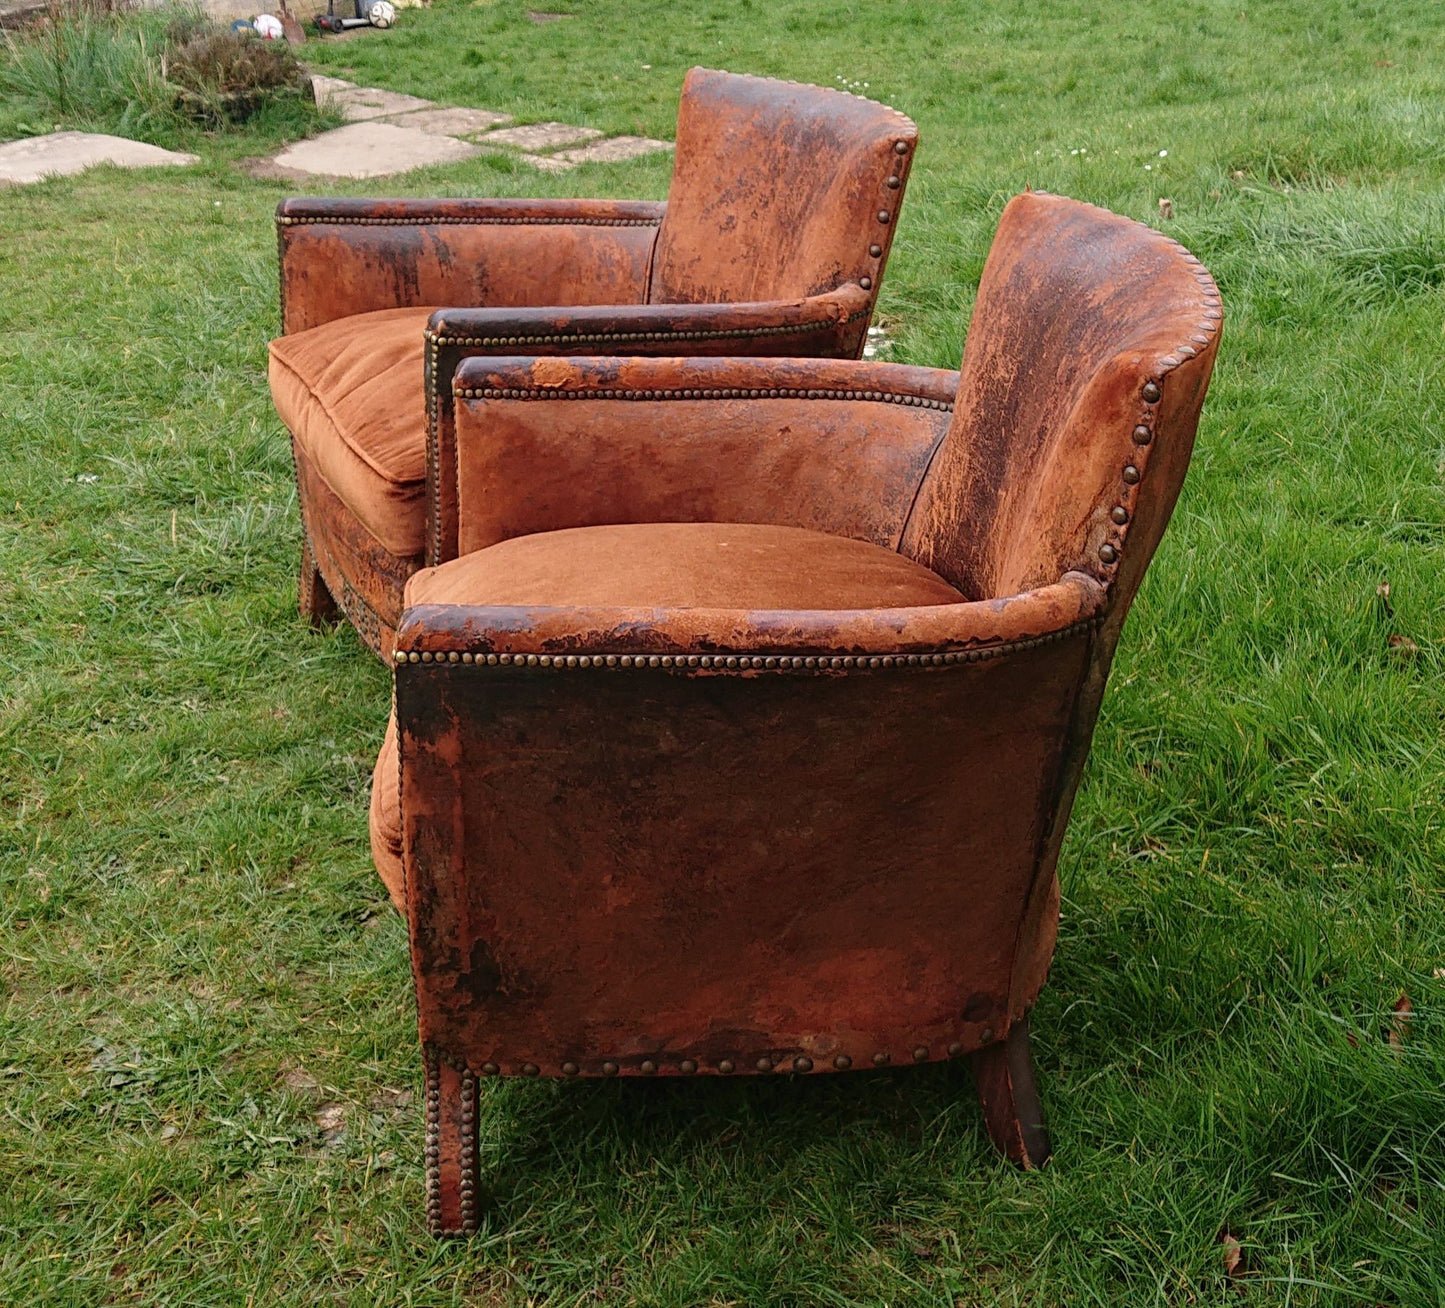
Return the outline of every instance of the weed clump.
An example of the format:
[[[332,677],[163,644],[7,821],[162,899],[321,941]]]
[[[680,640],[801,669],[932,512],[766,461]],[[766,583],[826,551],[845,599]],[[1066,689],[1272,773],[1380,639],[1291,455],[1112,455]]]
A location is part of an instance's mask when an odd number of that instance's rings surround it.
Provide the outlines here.
[[[247,33],[222,29],[198,31],[168,50],[162,59],[162,77],[175,86],[178,107],[191,117],[206,123],[245,122],[267,101],[286,96],[300,96],[307,77],[289,46],[280,41],[265,41]]]

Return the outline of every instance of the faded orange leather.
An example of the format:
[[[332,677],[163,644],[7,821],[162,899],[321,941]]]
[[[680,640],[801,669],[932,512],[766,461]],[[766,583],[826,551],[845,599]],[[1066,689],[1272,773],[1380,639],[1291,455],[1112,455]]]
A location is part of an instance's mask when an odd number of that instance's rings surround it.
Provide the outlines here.
[[[1016,1069],[996,1055],[1022,1027],[1046,975],[1057,930],[1059,849],[1123,619],[1181,488],[1220,334],[1219,293],[1195,258],[1148,227],[1067,199],[1029,193],[1007,206],[986,265],[960,376],[891,366],[762,359],[470,359],[456,373],[460,534],[483,553],[417,577],[394,650],[401,835],[419,1022],[442,1125],[428,1175],[433,1228],[469,1230],[476,1153],[465,1103],[485,1075],[684,1075],[823,1071],[971,1055],[984,1059],[994,1139],[1027,1162]],[[661,527],[565,529],[696,515],[806,529],[896,552],[962,592],[841,607],[704,578],[709,559],[672,546],[653,561],[636,544]],[[587,483],[549,472],[571,443],[589,451]]]
[[[388,721],[383,742],[373,774],[369,813],[369,834],[375,866],[392,901],[399,911],[405,913],[405,895],[402,850],[396,724],[394,714]]]
[[[686,78],[680,109],[674,177],[667,202],[289,199],[278,210],[284,336],[273,344],[273,392],[302,457],[333,493],[325,508],[311,498],[299,473],[306,544],[302,593],[318,618],[333,598],[385,658],[402,605],[401,584],[420,559],[440,563],[458,554],[452,379],[460,360],[480,353],[858,356],[867,334],[917,138],[911,121],[884,106],[827,89],[695,69]],[[324,389],[343,380],[324,373],[326,357],[347,357],[347,377],[369,366],[390,378],[424,347],[423,401],[415,404],[411,385],[352,385],[355,410],[374,397],[369,426],[392,423],[384,441],[368,431],[353,432]],[[381,336],[368,343],[376,311],[442,304],[405,354]],[[409,480],[403,496],[363,451],[380,444],[411,474],[424,461],[432,470],[429,482]],[[305,336],[312,373],[295,367],[294,336]],[[350,543],[359,523],[367,544],[359,554]],[[391,555],[373,570],[374,546]]]

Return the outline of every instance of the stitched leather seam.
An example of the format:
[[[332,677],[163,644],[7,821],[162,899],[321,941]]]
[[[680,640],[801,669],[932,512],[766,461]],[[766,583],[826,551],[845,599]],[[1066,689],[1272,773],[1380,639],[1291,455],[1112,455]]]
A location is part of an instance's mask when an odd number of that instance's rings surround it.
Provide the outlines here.
[[[427,337],[438,345],[495,347],[500,346],[523,347],[540,344],[583,344],[621,342],[731,339],[825,332],[847,326],[871,314],[871,307],[852,312],[844,318],[803,323],[772,325],[726,329],[630,332],[564,333],[541,335],[517,335],[501,337],[466,337],[434,334],[428,330]]]
[[[302,216],[277,216],[277,226],[327,225],[412,226],[454,225],[511,226],[550,225],[606,227],[659,227],[663,218],[615,218],[548,216],[521,217],[483,216],[454,216],[427,214],[419,214],[411,216],[387,217],[306,215]]]
[[[1101,614],[1039,636],[1006,641],[973,649],[906,654],[860,655],[687,655],[569,654],[565,655],[488,653],[454,650],[415,652],[395,651],[396,664],[440,663],[490,667],[497,666],[561,669],[668,669],[676,671],[708,670],[725,672],[864,671],[887,669],[952,666],[982,662],[1013,653],[1050,645],[1097,629],[1104,619]]]
[[[820,389],[772,388],[548,390],[533,389],[485,388],[455,390],[456,398],[477,399],[555,400],[640,400],[799,399],[889,403],[952,412],[954,403],[906,393]]]

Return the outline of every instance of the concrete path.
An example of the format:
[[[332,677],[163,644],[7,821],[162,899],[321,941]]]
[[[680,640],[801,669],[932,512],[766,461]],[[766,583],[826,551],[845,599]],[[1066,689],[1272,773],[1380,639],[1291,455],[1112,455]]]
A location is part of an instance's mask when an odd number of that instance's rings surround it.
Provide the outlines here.
[[[0,145],[0,185],[35,183],[46,177],[74,174],[91,167],[107,163],[124,168],[139,168],[188,165],[198,162],[198,156],[165,150],[156,146],[109,135],[64,131],[24,139]]]
[[[287,147],[270,162],[273,174],[287,176],[380,177],[469,157],[481,149],[507,152],[541,171],[564,172],[588,162],[614,162],[674,148],[670,142],[632,136],[605,138],[599,130],[551,121],[510,127],[510,116],[478,108],[439,106],[422,98],[376,88],[360,87],[344,79],[315,75],[312,80],[317,103],[335,106],[349,120],[348,125]]]

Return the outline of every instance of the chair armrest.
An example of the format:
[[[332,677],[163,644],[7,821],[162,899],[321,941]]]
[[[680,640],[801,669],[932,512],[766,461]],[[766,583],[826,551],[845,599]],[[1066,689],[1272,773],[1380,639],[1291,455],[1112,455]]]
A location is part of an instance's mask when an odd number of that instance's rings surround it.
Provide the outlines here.
[[[429,565],[445,561],[458,554],[455,431],[453,400],[456,373],[465,358],[498,354],[534,356],[623,353],[632,356],[767,356],[850,357],[858,320],[871,314],[870,294],[851,284],[828,293],[796,300],[726,304],[622,304],[575,307],[497,307],[437,310],[428,324],[426,366],[428,425]]]
[[[817,672],[950,665],[987,661],[1082,635],[1099,626],[1108,595],[1097,579],[1072,571],[1055,583],[1011,597],[900,609],[769,611],[420,605],[407,609],[397,633],[394,656],[397,664],[441,662],[564,668],[669,668],[684,672],[793,671]]]
[[[277,211],[283,333],[301,331],[344,316],[386,308],[443,304],[625,303],[645,299],[652,252],[665,204],[603,200],[469,199],[428,200],[293,198],[282,201]]]
[[[896,549],[918,486],[950,421],[957,373],[892,364],[797,359],[615,358],[472,359],[463,363],[455,381],[457,441],[455,457],[438,470],[443,486],[450,480],[458,509],[458,552],[467,553],[515,536],[561,528],[623,522],[714,521],[798,526]]]

